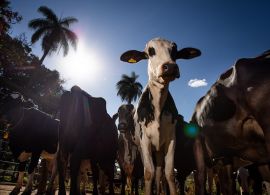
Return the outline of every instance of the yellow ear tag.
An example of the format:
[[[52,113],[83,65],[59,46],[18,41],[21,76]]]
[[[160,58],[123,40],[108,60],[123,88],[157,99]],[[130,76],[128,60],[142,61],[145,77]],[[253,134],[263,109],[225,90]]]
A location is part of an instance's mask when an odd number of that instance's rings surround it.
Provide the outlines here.
[[[127,61],[130,63],[136,63],[137,61],[135,59],[131,58]]]
[[[9,134],[6,130],[3,134],[3,139],[8,139],[9,135]]]

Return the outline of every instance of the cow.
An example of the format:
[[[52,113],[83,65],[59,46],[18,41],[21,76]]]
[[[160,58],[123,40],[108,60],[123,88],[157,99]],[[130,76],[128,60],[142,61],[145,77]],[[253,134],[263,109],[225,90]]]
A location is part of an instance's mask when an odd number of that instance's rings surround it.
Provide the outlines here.
[[[12,153],[15,159],[19,160],[19,173],[17,183],[11,193],[13,195],[18,194],[22,186],[23,180],[24,170],[28,159],[31,158],[31,159],[28,169],[29,180],[23,193],[24,195],[31,194],[32,189],[32,185],[34,174],[34,170],[37,165],[41,156],[44,159],[53,160],[55,156],[57,150],[58,138],[58,130],[59,120],[53,119],[50,115],[39,110],[35,107],[32,101],[25,100],[21,94],[7,89],[2,89],[0,105],[0,113],[1,121],[4,121],[10,125],[9,130],[9,146]]]
[[[121,179],[122,183],[121,194],[124,195],[125,191],[126,181],[128,189],[132,192],[135,191],[135,195],[139,195],[138,188],[138,182],[143,176],[143,167],[141,158],[138,146],[134,143],[133,138],[135,130],[133,117],[134,107],[132,104],[124,104],[119,107],[118,112],[114,115],[115,119],[118,118],[118,127],[119,133],[118,143],[119,145],[117,158],[120,166],[121,172]]]
[[[195,137],[197,133],[197,129],[192,125],[194,124],[190,124],[184,120],[183,116],[179,114],[177,118],[176,130],[175,134],[176,138],[175,152],[174,163],[174,167],[177,171],[177,173],[176,177],[179,183],[180,189],[180,194],[184,194],[184,193],[185,187],[184,189],[186,177],[191,174],[191,172],[195,170],[196,166],[193,151],[194,136]],[[183,159],[184,156],[184,161]]]
[[[73,86],[70,91],[66,91],[62,96],[60,102],[60,118],[59,141],[58,169],[59,171],[59,194],[66,194],[64,180],[66,163],[69,156],[70,156],[70,173],[71,179],[70,194],[75,195],[80,194],[80,186],[78,185],[80,164],[82,160],[90,159],[92,168],[97,165],[108,175],[110,182],[110,194],[113,194],[114,165],[116,157],[117,145],[117,129],[114,121],[106,111],[106,101],[102,98],[93,97],[88,94],[77,86]],[[98,194],[95,190],[93,194]]]
[[[205,153],[203,148],[206,148],[208,155],[212,158],[226,157],[226,159],[230,159],[236,156],[237,157],[245,160],[249,163],[268,163],[270,159],[270,102],[268,101],[270,93],[270,49],[258,57],[252,58],[247,58],[239,59],[231,68],[221,75],[217,81],[213,84],[208,92],[197,103],[192,118],[192,122],[196,123],[200,128],[200,132],[195,141],[194,148],[194,152],[198,171],[199,191],[200,195],[204,193]],[[269,180],[270,175],[265,179]]]
[[[194,48],[185,48],[178,51],[176,43],[160,38],[156,38],[149,41],[145,47],[144,51],[130,50],[123,53],[120,58],[123,62],[134,63],[144,59],[148,59],[148,82],[140,98],[134,114],[135,130],[135,142],[140,146],[144,166],[145,194],[147,195],[151,194],[151,186],[154,175],[156,174],[157,178],[161,178],[162,169],[165,168],[165,176],[169,186],[170,192],[172,195],[176,194],[176,189],[174,179],[174,159],[175,137],[175,131],[176,119],[178,112],[172,97],[169,91],[169,83],[175,79],[180,77],[180,72],[175,60],[180,59],[188,59],[196,57],[201,54],[199,50]],[[159,179],[156,179],[157,186],[157,193],[159,193]],[[155,165],[153,161],[153,155],[155,158]]]

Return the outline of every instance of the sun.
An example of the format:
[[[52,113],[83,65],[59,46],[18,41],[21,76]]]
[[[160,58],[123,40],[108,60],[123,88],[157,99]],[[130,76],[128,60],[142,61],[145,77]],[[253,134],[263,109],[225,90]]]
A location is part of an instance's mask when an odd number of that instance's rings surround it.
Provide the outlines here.
[[[65,58],[61,60],[61,72],[63,75],[63,77],[70,81],[79,85],[82,84],[86,84],[87,82],[91,82],[95,80],[99,74],[101,69],[101,65],[98,57],[96,52],[95,51],[88,48],[84,45],[82,41],[81,40],[78,44],[77,49],[76,51],[70,51],[70,53]]]

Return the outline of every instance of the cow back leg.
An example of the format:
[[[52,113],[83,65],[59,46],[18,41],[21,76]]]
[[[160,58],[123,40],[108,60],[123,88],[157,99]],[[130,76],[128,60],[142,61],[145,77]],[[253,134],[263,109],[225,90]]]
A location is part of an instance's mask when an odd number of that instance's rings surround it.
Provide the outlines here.
[[[80,187],[79,172],[81,161],[80,152],[78,150],[74,150],[74,151],[71,156],[70,161],[70,172],[71,180],[70,191],[70,195],[79,195],[80,193]]]
[[[24,191],[23,191],[22,195],[31,195],[32,191],[33,184],[34,174],[34,170],[32,173],[28,174],[28,179],[27,184]]]
[[[11,191],[10,195],[16,195],[20,193],[20,190],[22,186],[23,182],[24,173],[26,165],[26,162],[20,162],[19,165],[18,170],[19,172],[16,185],[12,191]]]
[[[65,179],[67,167],[68,156],[69,155],[65,153],[62,151],[60,149],[57,153],[57,166],[59,181],[59,190],[58,195],[66,195],[65,184]]]
[[[93,195],[98,195],[98,186],[97,188],[98,184],[98,180],[99,176],[98,165],[97,167],[96,162],[91,161],[92,172],[93,176]]]
[[[57,160],[55,156],[51,163],[52,163],[51,167],[52,165],[51,175],[48,185],[46,192],[46,195],[53,195],[55,193],[55,189],[56,189],[55,183],[58,183],[55,180],[57,173]]]
[[[170,195],[176,195],[176,189],[174,173],[174,158],[175,144],[175,140],[172,140],[168,145],[168,147],[166,147],[165,151],[167,151],[167,154],[165,156],[165,173],[166,179],[168,183],[170,191]]]
[[[204,195],[205,193],[205,168],[204,153],[201,139],[198,137],[197,137],[194,142],[193,151],[194,151],[194,155],[196,166],[197,171],[196,171],[194,175],[195,183],[195,193],[198,195]]]
[[[41,164],[41,166],[39,170],[40,176],[40,181],[38,185],[38,189],[37,194],[43,194],[45,191],[47,182],[48,174],[48,170],[47,161],[46,159],[42,159],[40,166]]]

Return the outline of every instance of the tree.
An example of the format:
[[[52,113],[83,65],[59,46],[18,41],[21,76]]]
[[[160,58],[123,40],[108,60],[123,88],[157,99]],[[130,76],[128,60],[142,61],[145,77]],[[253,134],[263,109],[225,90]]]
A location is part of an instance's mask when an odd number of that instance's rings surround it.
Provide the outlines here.
[[[54,12],[49,8],[45,6],[42,6],[37,10],[46,17],[44,18],[40,18],[34,19],[29,22],[28,26],[35,31],[31,38],[31,42],[34,43],[38,41],[38,40],[42,38],[42,49],[44,53],[40,60],[40,65],[42,64],[46,56],[52,54],[50,53],[55,52],[59,49],[63,48],[63,53],[65,57],[68,53],[69,49],[69,44],[71,44],[75,50],[78,39],[76,34],[72,31],[69,28],[71,24],[78,21],[76,18],[72,17],[58,18]]]
[[[117,82],[116,86],[117,90],[118,90],[117,95],[121,97],[122,101],[127,101],[129,105],[132,101],[136,101],[138,97],[142,94],[142,85],[138,82],[136,82],[136,81],[139,76],[134,73],[136,72],[132,72],[130,76],[123,74],[121,80]]]
[[[11,3],[7,0],[0,0],[0,36],[8,32],[9,28],[10,30],[10,25],[13,24],[20,22],[22,20],[22,16],[19,15],[18,12],[16,12],[12,11],[9,5]]]
[[[64,81],[60,77],[59,73],[57,71],[48,69],[44,66],[36,66],[39,62],[38,57],[33,54],[24,35],[23,34],[17,37],[13,38],[6,34],[2,35],[4,36],[0,36],[0,88],[5,87],[13,91],[19,92],[27,98],[31,98],[38,105],[40,109],[48,113],[54,114],[57,112],[61,94],[63,93],[63,89],[62,85]]]

